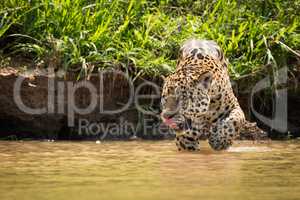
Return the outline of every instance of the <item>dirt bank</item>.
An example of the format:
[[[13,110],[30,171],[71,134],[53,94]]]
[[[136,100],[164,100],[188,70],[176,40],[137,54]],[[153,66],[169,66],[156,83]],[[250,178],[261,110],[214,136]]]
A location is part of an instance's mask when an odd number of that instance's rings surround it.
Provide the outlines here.
[[[164,136],[154,131],[147,133],[143,130],[141,119],[147,119],[148,127],[150,122],[157,123],[158,121],[154,115],[144,115],[140,114],[134,103],[135,99],[129,99],[133,95],[129,92],[136,92],[137,86],[140,94],[151,94],[153,89],[147,85],[148,81],[160,84],[158,79],[147,80],[146,77],[135,80],[131,86],[131,81],[128,81],[125,73],[121,71],[115,72],[106,71],[101,78],[98,74],[90,77],[88,81],[82,80],[77,80],[77,73],[58,74],[61,72],[56,72],[54,77],[44,71],[38,70],[22,72],[13,68],[0,69],[0,104],[1,108],[0,113],[0,137],[14,136],[18,138],[31,138],[80,139],[97,138],[124,139],[132,137],[132,133],[128,130],[124,134],[120,133],[108,134],[103,137],[103,132],[110,128],[119,124],[127,124],[125,128],[134,130],[132,132],[137,132],[138,136],[146,138],[160,138]],[[78,110],[87,108],[91,102],[91,93],[88,89],[89,84],[93,86],[93,98],[97,100],[96,106],[88,113],[79,113],[75,110],[71,109],[70,102],[74,104]],[[28,112],[22,108],[22,104],[31,109],[35,112],[42,108],[41,113],[36,113]],[[21,104],[14,96],[14,91],[20,91]],[[140,99],[138,103],[142,106],[147,105],[147,100]],[[159,99],[155,98],[152,106],[159,105]],[[16,86],[18,81],[21,82],[20,87]],[[78,126],[83,126],[80,131]],[[129,101],[130,105],[126,106]]]

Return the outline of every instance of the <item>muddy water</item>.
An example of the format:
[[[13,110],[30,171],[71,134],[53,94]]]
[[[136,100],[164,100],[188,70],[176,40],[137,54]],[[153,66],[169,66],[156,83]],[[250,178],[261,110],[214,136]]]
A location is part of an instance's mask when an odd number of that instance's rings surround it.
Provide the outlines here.
[[[65,200],[86,199],[108,200],[119,199],[125,200],[144,199],[250,199],[276,200],[274,199],[300,199],[300,141],[280,142],[274,142],[266,144],[254,144],[247,142],[237,144],[226,152],[213,152],[204,141],[202,145],[202,150],[198,153],[185,153],[177,152],[172,141],[154,142],[138,142],[109,142],[98,144],[91,142],[76,143],[72,142],[0,142],[0,200],[20,199],[24,200],[45,199]]]

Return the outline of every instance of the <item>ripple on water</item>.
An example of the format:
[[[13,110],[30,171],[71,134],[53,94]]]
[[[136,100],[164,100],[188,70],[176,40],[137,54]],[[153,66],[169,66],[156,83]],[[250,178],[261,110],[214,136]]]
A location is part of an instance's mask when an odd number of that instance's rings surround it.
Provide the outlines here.
[[[230,147],[228,150],[228,152],[267,152],[272,151],[272,149],[268,147],[249,147],[245,146],[247,147]]]
[[[196,199],[214,200],[233,199],[262,199],[266,200],[281,199],[288,200],[299,199],[300,193],[300,141],[291,142],[274,142],[266,144],[255,144],[251,142],[237,142],[227,151],[216,152],[211,149],[206,141],[201,142],[201,151],[194,153],[177,151],[173,141],[103,142],[99,145],[94,142],[57,142],[53,143],[43,142],[0,142],[0,199],[20,199],[24,200],[41,199],[54,199],[59,200],[72,199],[111,200],[120,199],[125,200],[138,199],[142,200],[151,199],[185,199],[189,200]]]

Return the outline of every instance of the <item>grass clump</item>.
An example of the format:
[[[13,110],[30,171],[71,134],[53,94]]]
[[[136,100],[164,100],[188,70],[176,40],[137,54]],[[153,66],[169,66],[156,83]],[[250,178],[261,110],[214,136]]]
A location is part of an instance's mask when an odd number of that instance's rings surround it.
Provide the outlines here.
[[[47,68],[51,60],[55,59],[57,64],[66,70],[73,65],[79,64],[85,69],[89,63],[110,63],[114,65],[134,66],[144,73],[149,74],[166,74],[174,70],[179,45],[185,40],[192,37],[216,40],[222,47],[231,63],[230,68],[231,75],[236,78],[250,74],[267,64],[270,50],[274,58],[278,57],[282,58],[283,53],[285,58],[296,57],[300,46],[300,0],[284,1],[280,0],[270,1],[235,0],[231,1],[223,0],[205,1],[178,0],[174,1],[168,0],[155,1],[139,0],[12,0],[3,0],[0,6],[0,47],[4,54],[10,56],[19,55],[32,57],[37,64],[42,63]],[[95,67],[103,67],[102,64]]]

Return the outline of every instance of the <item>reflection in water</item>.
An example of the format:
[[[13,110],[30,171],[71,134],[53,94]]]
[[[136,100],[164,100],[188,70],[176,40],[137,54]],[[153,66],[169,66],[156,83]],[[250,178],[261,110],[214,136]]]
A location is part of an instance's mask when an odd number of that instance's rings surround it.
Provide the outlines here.
[[[89,142],[76,143],[66,142],[49,143],[45,142],[0,142],[0,154],[1,158],[0,173],[0,199],[20,199],[24,200],[43,199],[97,199],[101,200],[106,199],[205,199],[262,199],[267,200],[272,199],[298,199],[300,195],[300,142],[274,142],[266,144],[239,143],[226,152],[214,152],[203,142],[201,151],[197,153],[177,152],[172,141],[148,142],[104,142],[100,144]]]

